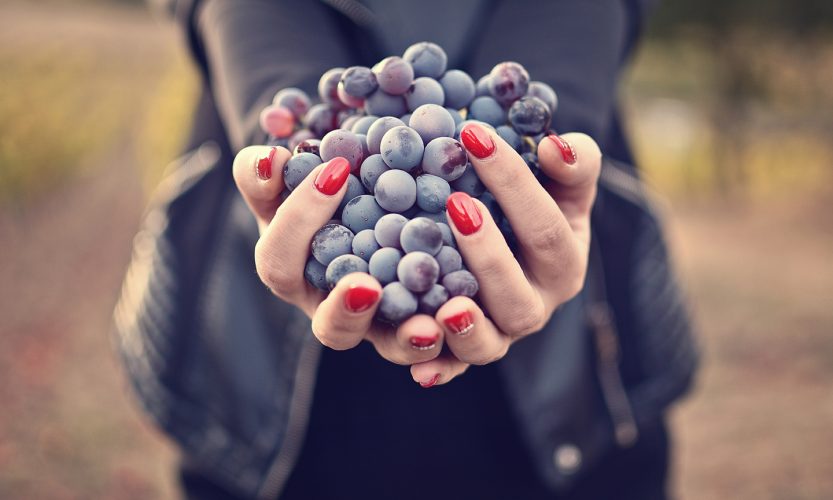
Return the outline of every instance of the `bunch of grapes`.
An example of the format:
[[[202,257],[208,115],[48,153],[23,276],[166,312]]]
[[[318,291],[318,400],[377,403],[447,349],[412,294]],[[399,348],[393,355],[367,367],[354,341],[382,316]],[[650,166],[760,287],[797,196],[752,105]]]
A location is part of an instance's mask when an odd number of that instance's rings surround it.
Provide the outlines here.
[[[305,268],[305,278],[321,290],[331,290],[342,277],[353,272],[370,272],[384,287],[377,315],[380,320],[398,324],[418,312],[433,315],[451,296],[476,296],[478,282],[465,266],[446,218],[446,199],[457,190],[483,201],[511,246],[515,238],[496,201],[479,179],[458,139],[464,126],[473,121],[490,128],[520,153],[536,176],[540,174],[536,152],[537,144],[547,132],[558,101],[555,91],[544,82],[530,81],[527,71],[517,62],[502,62],[476,82],[465,72],[447,68],[447,57],[441,46],[423,41],[408,48],[402,57],[388,56],[373,67],[333,68],[322,75],[317,90],[322,103],[313,105],[308,95],[298,88],[282,89],[260,114],[260,125],[270,136],[270,144],[288,147],[294,154],[284,167],[284,181],[288,190],[294,190],[317,165],[341,156],[351,164],[346,193],[334,219],[319,230],[311,242],[311,254]]]

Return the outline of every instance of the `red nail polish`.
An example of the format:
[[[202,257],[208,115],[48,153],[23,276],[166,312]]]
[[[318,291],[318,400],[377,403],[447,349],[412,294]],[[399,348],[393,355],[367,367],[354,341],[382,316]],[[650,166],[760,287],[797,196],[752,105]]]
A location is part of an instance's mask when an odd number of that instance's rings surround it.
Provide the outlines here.
[[[475,232],[482,226],[483,220],[482,215],[470,196],[463,192],[455,192],[448,197],[447,202],[447,209],[449,216],[458,230],[465,235],[469,235]]]
[[[427,350],[432,348],[435,346],[439,336],[435,336],[429,337],[412,337],[409,341],[412,346],[413,347],[418,350]]]
[[[321,192],[326,195],[331,196],[337,193],[347,180],[350,172],[350,165],[349,161],[342,157],[336,157],[330,161],[318,174],[314,182],[315,187]]]
[[[492,155],[495,150],[495,144],[491,137],[484,128],[476,124],[468,124],[462,130],[460,136],[466,150],[470,152],[480,159],[486,158]]]
[[[474,327],[472,314],[468,311],[463,311],[444,320],[445,325],[453,332],[458,335],[464,335],[470,332]]]
[[[577,160],[576,154],[575,150],[571,144],[559,136],[554,134],[546,136],[555,143],[559,149],[561,153],[563,159],[566,164],[570,165],[575,164]]]
[[[257,160],[256,165],[256,173],[258,177],[262,180],[269,180],[272,175],[272,165],[277,149],[276,147],[272,147],[267,155]]]
[[[352,285],[347,292],[344,300],[346,308],[352,312],[357,313],[362,312],[368,309],[378,300],[379,296],[378,291],[373,289],[355,285]]]
[[[435,385],[438,381],[440,377],[440,374],[435,374],[432,378],[425,382],[420,382],[420,386],[424,388],[429,388]]]

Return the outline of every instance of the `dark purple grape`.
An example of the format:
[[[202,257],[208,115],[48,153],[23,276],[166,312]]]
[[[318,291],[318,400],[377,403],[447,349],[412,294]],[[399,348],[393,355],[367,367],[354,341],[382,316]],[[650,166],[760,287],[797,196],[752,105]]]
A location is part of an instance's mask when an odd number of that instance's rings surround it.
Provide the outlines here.
[[[368,141],[368,149],[371,154],[375,154],[380,153],[380,147],[383,136],[389,130],[398,126],[403,126],[407,125],[398,118],[390,116],[386,116],[378,119],[370,126],[367,133]]]
[[[549,128],[552,115],[546,103],[542,100],[536,97],[523,97],[512,104],[508,113],[508,118],[513,127],[519,134],[526,135],[534,135],[541,134]]]
[[[429,212],[440,212],[445,211],[446,201],[451,193],[451,189],[449,183],[440,177],[429,174],[424,174],[416,177],[416,204],[423,210]]]
[[[396,272],[399,262],[403,255],[399,249],[390,247],[383,247],[373,253],[369,262],[369,273],[380,282],[383,286],[397,280]]]
[[[542,174],[537,154],[531,153],[524,153],[520,156],[523,158],[527,165],[535,176],[538,177]]]
[[[443,246],[435,257],[439,265],[440,271],[440,276],[444,276],[449,273],[461,270],[463,268],[462,261],[462,257],[458,251],[450,246]],[[355,245],[355,238],[354,240],[354,247]]]
[[[314,140],[318,141],[315,135],[310,130],[306,129],[300,129],[293,134],[290,138],[288,144],[288,149],[294,153],[292,154],[297,154],[299,152],[313,152],[311,151],[298,151],[297,148],[302,142],[309,140]],[[314,153],[317,154],[317,151]]]
[[[451,297],[460,296],[474,297],[480,288],[476,279],[469,271],[463,270],[458,270],[450,273],[444,276],[441,281],[443,287],[445,287]]]
[[[353,66],[342,72],[341,79],[339,84],[345,93],[356,98],[363,98],[374,92],[379,86],[374,73],[369,68],[361,66]]]
[[[412,113],[407,113],[401,116],[400,115],[400,120],[401,120],[406,124],[409,122],[410,118],[412,115]]]
[[[455,125],[455,127],[464,121],[463,117],[459,111],[458,110],[446,107],[446,109],[452,117],[454,121]]]
[[[438,78],[445,72],[447,65],[447,56],[445,52],[439,45],[429,42],[421,42],[412,45],[406,50],[403,56],[404,60],[410,63],[413,68],[414,74],[418,77],[424,76],[434,78]]]
[[[551,86],[543,82],[537,81],[531,81],[526,95],[539,98],[546,103],[551,113],[554,114],[558,105],[558,100],[557,95]]]
[[[392,95],[402,95],[408,90],[414,79],[414,71],[410,63],[397,56],[391,56],[384,59],[375,65],[373,69],[380,89],[385,92]]]
[[[451,186],[457,191],[461,191],[466,193],[473,197],[478,197],[484,193],[486,188],[485,187],[480,180],[473,166],[469,162],[464,172],[459,178],[451,182]]]
[[[401,248],[407,253],[418,251],[422,251],[431,255],[435,255],[443,247],[442,232],[436,222],[426,217],[417,217],[407,222],[402,228],[400,236],[400,240]]]
[[[496,65],[491,71],[488,84],[490,93],[497,101],[506,106],[525,95],[529,86],[529,76],[525,68],[517,62],[503,62]]]
[[[281,90],[276,94],[273,100],[273,104],[287,108],[292,112],[296,119],[300,120],[305,116],[311,106],[311,102],[308,95],[302,90],[294,87],[290,87]]]
[[[455,109],[460,109],[468,106],[475,97],[476,90],[474,81],[468,74],[460,70],[454,69],[448,71],[441,77],[439,81],[445,93],[445,106]]]
[[[380,146],[382,158],[388,166],[394,169],[398,169],[410,171],[419,166],[422,160],[424,147],[421,137],[416,131],[406,126],[398,126],[386,132],[383,138]]]
[[[477,198],[486,206],[495,222],[498,226],[504,217],[503,212],[499,204],[493,195],[489,191],[485,191]]]
[[[315,154],[303,152],[294,155],[288,160],[284,166],[283,175],[284,182],[288,190],[292,191],[305,179],[314,168],[322,163],[322,160]]]
[[[498,135],[514,149],[519,152],[522,143],[521,136],[511,127],[506,125],[502,125],[495,128]]]
[[[319,262],[314,257],[309,257],[305,266],[304,275],[308,283],[317,288],[323,290],[328,290],[326,279],[326,267]]]
[[[383,215],[376,223],[374,229],[374,234],[377,241],[382,247],[388,247],[401,248],[400,237],[402,229],[408,220],[405,216],[395,213]]]
[[[438,310],[449,298],[448,292],[440,285],[435,284],[426,292],[419,297],[418,302],[418,308],[419,312],[433,316]]]
[[[343,130],[351,131],[352,127],[364,116],[356,114],[347,117],[341,122],[339,128]]]
[[[442,233],[443,246],[449,246],[453,248],[457,247],[455,239],[453,233],[448,224],[441,222],[437,222],[437,224],[440,229]]]
[[[378,204],[387,211],[400,213],[407,210],[413,206],[416,201],[416,184],[412,176],[404,170],[392,169],[381,174],[377,180],[374,190],[374,195]]]
[[[315,134],[316,137],[322,137],[327,133],[338,128],[337,123],[337,112],[327,104],[316,104],[311,107],[305,116],[304,122],[308,129]]]
[[[364,104],[364,99],[359,97],[355,97],[346,93],[343,88],[340,82],[337,88],[337,97],[341,103],[348,108],[354,109],[358,109],[363,108]]]
[[[507,118],[506,113],[498,101],[489,96],[482,96],[474,99],[469,108],[468,119],[478,120],[489,124],[493,126],[497,126],[505,124]]]
[[[445,211],[437,213],[428,212],[421,210],[411,218],[423,217],[433,221],[438,224],[443,223],[448,224],[446,213]]]
[[[323,74],[320,79],[318,85],[318,93],[322,102],[330,105],[338,109],[345,107],[337,95],[337,88],[343,72],[345,68],[332,68]]]
[[[475,95],[476,97],[485,96],[490,96],[489,85],[489,76],[488,74],[481,77],[476,83],[476,88]]]
[[[449,137],[440,137],[430,141],[425,148],[422,163],[422,168],[425,173],[437,176],[449,182],[454,180],[463,175],[468,162],[468,158],[465,150],[461,144],[456,140]]]
[[[360,169],[360,178],[363,185],[368,193],[373,193],[377,181],[379,176],[390,169],[383,160],[380,154],[374,154],[367,157],[363,162]]]
[[[353,199],[364,194],[364,188],[360,180],[354,174],[349,174],[347,181],[347,189],[343,198],[339,205],[336,213],[341,214],[346,205]]]
[[[338,129],[327,133],[321,140],[320,149],[320,158],[325,162],[332,160],[333,158],[340,157],[347,159],[351,166],[351,171],[357,171],[361,164],[363,157],[363,148],[360,140],[355,133],[344,130]]]
[[[386,213],[378,204],[372,195],[361,195],[350,200],[342,211],[342,223],[355,233],[365,229],[373,228],[378,220]]]
[[[382,296],[379,303],[378,314],[381,319],[394,323],[398,323],[412,316],[417,310],[418,304],[416,296],[399,282],[393,282],[386,285],[383,289]]]
[[[428,77],[420,77],[416,78],[404,96],[409,110],[413,111],[420,106],[426,104],[432,104],[443,105],[445,98],[444,90],[440,83],[433,79]]]
[[[360,164],[367,158],[371,155],[368,148],[367,141],[367,136],[364,134],[355,134],[359,139],[362,149],[362,154]],[[358,173],[358,170],[354,170],[355,173]]]
[[[323,265],[327,265],[337,257],[343,255],[352,253],[352,241],[354,237],[354,233],[345,226],[336,224],[327,224],[317,231],[312,239],[311,250],[313,257]]]
[[[399,282],[411,291],[419,293],[426,292],[436,283],[439,278],[439,265],[432,255],[422,251],[413,251],[408,253],[400,259],[397,269],[397,275]]]
[[[439,137],[453,137],[455,130],[455,126],[454,119],[444,107],[434,104],[425,104],[414,110],[408,124],[408,126],[417,131],[424,144],[428,144],[430,141]]]
[[[368,114],[380,116],[400,116],[407,112],[407,108],[404,97],[400,95],[391,95],[379,89],[366,98],[365,103],[365,110]]]
[[[346,254],[335,258],[327,267],[325,275],[328,287],[331,289],[335,287],[339,280],[348,275],[355,272],[367,273],[368,269],[368,263],[361,258],[351,254]]]
[[[359,118],[351,128],[350,131],[356,134],[367,134],[370,127],[379,117],[374,115],[367,115]]]
[[[296,155],[303,153],[309,153],[317,155],[315,156],[320,156],[320,147],[321,139],[308,139],[299,143],[294,149],[293,154]]]
[[[367,261],[369,261],[372,255],[382,247],[379,244],[376,240],[372,229],[367,229],[361,231],[354,236],[352,243],[352,248],[353,254]]]

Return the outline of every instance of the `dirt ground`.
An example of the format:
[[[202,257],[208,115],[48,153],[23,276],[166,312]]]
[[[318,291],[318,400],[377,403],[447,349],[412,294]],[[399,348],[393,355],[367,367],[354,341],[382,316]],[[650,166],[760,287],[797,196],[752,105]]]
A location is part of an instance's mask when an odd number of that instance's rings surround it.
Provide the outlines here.
[[[690,296],[705,354],[696,391],[672,412],[675,435],[676,491],[682,499],[833,499],[833,265],[833,223],[828,205],[832,198],[829,191],[786,195],[776,200],[717,201],[709,199],[677,203],[668,213],[669,235]],[[55,499],[107,498],[118,499],[177,498],[174,476],[175,451],[144,421],[128,391],[108,338],[112,311],[145,198],[141,185],[142,173],[128,142],[88,160],[81,173],[46,195],[3,206],[0,210],[0,498]]]

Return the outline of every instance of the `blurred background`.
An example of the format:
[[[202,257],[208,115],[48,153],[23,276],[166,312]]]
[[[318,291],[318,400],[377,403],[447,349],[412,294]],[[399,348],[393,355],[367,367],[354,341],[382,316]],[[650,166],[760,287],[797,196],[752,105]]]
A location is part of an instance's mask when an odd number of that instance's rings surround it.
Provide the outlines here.
[[[683,499],[833,499],[833,217],[833,17],[833,3],[828,0],[676,0],[661,4],[621,88],[629,130],[644,175],[664,199],[669,238],[690,297],[705,357],[696,391],[674,410],[676,490]],[[0,498],[175,498],[174,451],[140,416],[113,354],[108,337],[112,312],[141,212],[165,165],[179,153],[188,128],[197,79],[174,27],[153,16],[139,0],[0,0]]]

